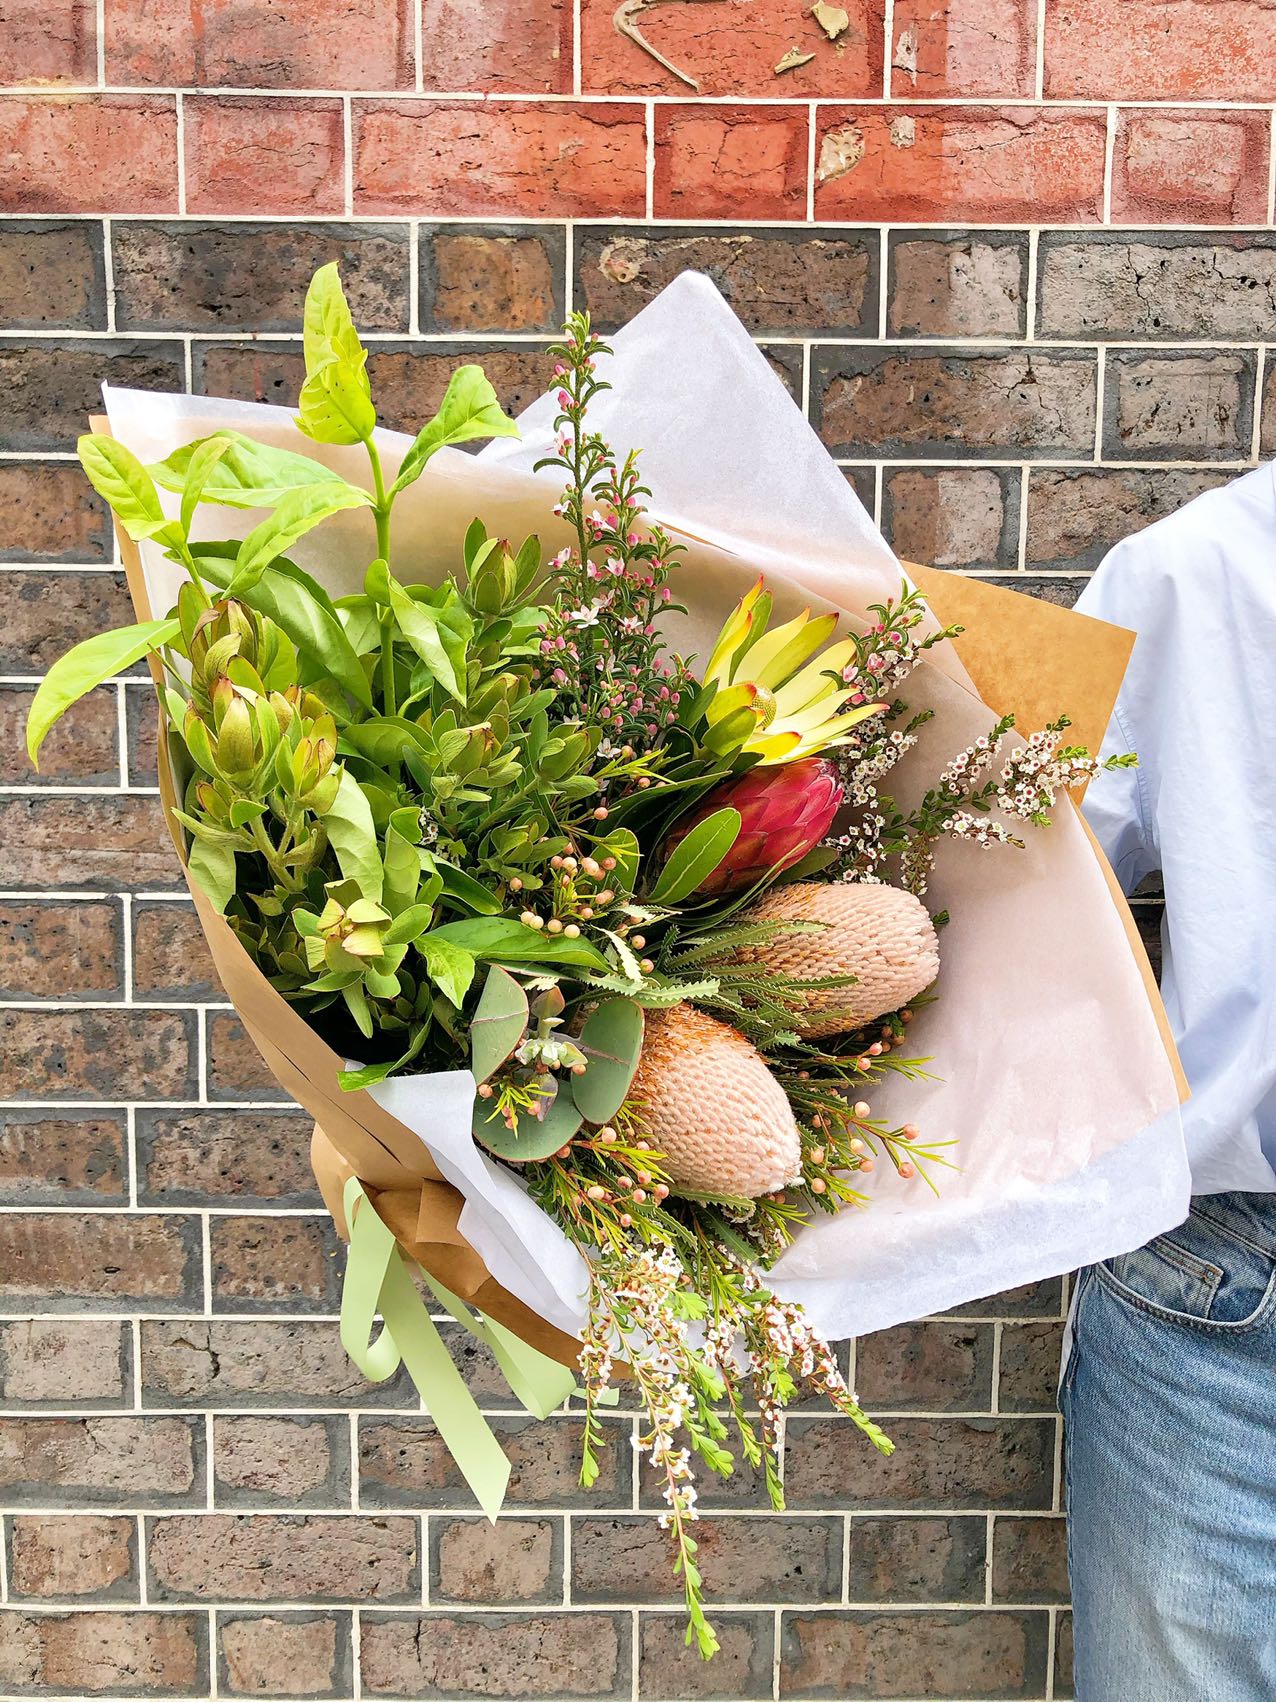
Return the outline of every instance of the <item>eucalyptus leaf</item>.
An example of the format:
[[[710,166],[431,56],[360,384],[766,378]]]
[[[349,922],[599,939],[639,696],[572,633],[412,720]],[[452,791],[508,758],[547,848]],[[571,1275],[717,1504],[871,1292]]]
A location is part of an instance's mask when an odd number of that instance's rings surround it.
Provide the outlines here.
[[[94,635],[75,646],[54,663],[38,687],[28,713],[26,728],[26,746],[31,762],[38,767],[38,752],[47,733],[73,703],[107,680],[127,670],[136,662],[174,639],[180,632],[180,621],[176,618],[154,620]]]
[[[472,1125],[475,1136],[493,1154],[512,1163],[538,1162],[549,1158],[572,1138],[582,1125],[582,1116],[568,1095],[559,1094],[548,1107],[542,1119],[523,1112],[517,1119],[516,1127],[511,1130],[501,1115],[493,1111],[489,1102],[476,1098]]]
[[[523,1038],[529,1015],[528,999],[521,985],[504,969],[493,964],[489,969],[470,1028],[471,1068],[477,1082],[485,1081],[510,1057]]]
[[[481,438],[519,435],[518,427],[501,409],[493,387],[479,366],[471,364],[461,367],[453,374],[438,412],[419,433],[407,452],[391,489],[394,496],[418,479],[430,458],[441,447]]]
[[[643,1010],[627,997],[607,1000],[595,1008],[584,1024],[577,1043],[586,1060],[586,1069],[582,1075],[572,1078],[571,1091],[577,1106],[587,1120],[597,1126],[606,1123],[619,1111],[625,1100],[641,1057],[644,1034]]]
[[[742,818],[737,810],[724,807],[695,825],[676,846],[648,895],[652,903],[667,906],[677,904],[695,892],[719,866],[730,851],[740,832]]]

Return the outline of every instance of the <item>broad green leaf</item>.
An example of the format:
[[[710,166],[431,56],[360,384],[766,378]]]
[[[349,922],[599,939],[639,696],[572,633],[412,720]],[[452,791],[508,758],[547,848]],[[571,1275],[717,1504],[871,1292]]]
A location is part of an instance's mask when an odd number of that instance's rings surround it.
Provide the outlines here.
[[[206,486],[218,463],[230,446],[227,440],[215,436],[203,440],[190,459],[184,484],[181,488],[180,522],[183,534],[188,535],[197,508],[203,497]]]
[[[548,935],[513,918],[488,916],[447,923],[434,931],[434,936],[459,945],[484,961],[507,963],[529,962],[583,966],[606,971],[608,965],[601,953],[585,938],[569,939],[562,935]]]
[[[152,465],[147,469],[161,487],[178,493],[186,490],[193,461],[208,444],[220,443],[226,446],[209,470],[203,492],[203,501],[233,508],[269,508],[279,501],[289,490],[303,486],[329,483],[340,485],[347,483],[341,476],[313,458],[259,443],[240,433],[227,429],[179,448],[165,460]]]
[[[106,501],[130,537],[136,541],[157,537],[172,545],[183,542],[183,529],[164,515],[155,483],[141,462],[119,440],[100,434],[87,434],[80,437],[77,444],[79,459],[92,486]]]
[[[591,1013],[582,1028],[578,1043],[587,1060],[584,1075],[572,1078],[571,1089],[576,1105],[588,1121],[597,1125],[604,1124],[618,1112],[628,1093],[641,1056],[644,1033],[643,1009],[624,997],[603,1002]]]
[[[364,670],[327,595],[304,571],[280,556],[242,599],[256,610],[277,622],[307,662],[339,684],[368,709],[373,707],[372,694]],[[205,553],[206,545],[196,551],[196,561],[205,577],[223,590],[229,585],[234,567],[224,554]]]
[[[341,995],[358,1027],[365,1037],[370,1039],[374,1031],[373,1021],[364,990],[361,983],[356,982],[341,988]]]
[[[523,988],[508,972],[494,964],[489,969],[470,1029],[471,1068],[477,1082],[485,1081],[505,1062],[522,1040],[529,1016],[528,1000]]]
[[[380,902],[383,894],[383,870],[371,808],[356,780],[343,767],[334,803],[322,819],[343,877],[357,881],[363,897]]]
[[[180,632],[180,622],[175,618],[154,620],[101,633],[75,646],[54,663],[38,688],[29,710],[26,727],[26,746],[31,762],[38,767],[37,754],[47,733],[71,705],[103,682],[127,670],[137,661],[176,638]]]
[[[353,724],[342,731],[342,746],[347,744],[364,757],[386,770],[401,761],[409,748],[414,748],[425,754],[432,751],[429,735],[415,723],[402,717],[388,716]]]
[[[190,848],[188,866],[191,877],[205,893],[219,913],[224,913],[234,893],[236,884],[236,854],[228,845],[212,842],[202,837],[193,841]]]
[[[498,1157],[514,1163],[534,1162],[548,1159],[575,1135],[584,1119],[568,1094],[560,1092],[548,1107],[542,1119],[525,1113],[518,1117],[516,1126],[512,1131],[501,1115],[493,1111],[491,1102],[476,1097],[472,1127],[478,1141]]]
[[[385,829],[383,860],[384,866],[383,905],[395,918],[413,904],[417,896],[421,873],[421,859],[416,843],[398,832],[392,824]]]
[[[435,858],[435,865],[441,878],[444,900],[449,900],[480,916],[499,915],[502,907],[500,902],[491,891],[463,870],[441,859]]]
[[[308,531],[337,512],[372,504],[368,493],[351,484],[328,484],[298,487],[285,493],[271,515],[251,531],[241,544],[236,559],[230,594],[238,597],[253,587],[266,569]]]
[[[666,863],[649,895],[650,903],[664,906],[673,905],[693,894],[724,860],[742,829],[740,813],[733,808],[725,808],[715,812],[693,827],[678,844]]]
[[[459,701],[465,701],[464,655],[468,644],[468,634],[463,638],[432,604],[414,599],[391,578],[389,584],[390,603],[397,624],[404,638],[448,693]]]
[[[388,949],[415,942],[429,928],[433,915],[433,906],[423,903],[410,905],[395,916],[383,935],[383,944]]]
[[[316,270],[308,286],[303,313],[303,346],[307,375],[313,374],[326,360],[336,357],[355,365],[366,359],[366,352],[361,345],[341,282],[338,264],[331,261]]]
[[[422,1050],[429,1032],[429,1022],[424,1020],[415,1031],[407,1048],[397,1059],[356,1069],[345,1070],[339,1073],[338,1082],[343,1091],[354,1091],[380,1083],[412,1061]]]
[[[416,480],[433,454],[441,447],[485,437],[519,436],[518,426],[502,411],[492,386],[478,365],[464,365],[453,374],[438,412],[420,432],[407,452],[391,489],[391,494],[396,494]]]
[[[431,978],[453,1005],[459,1009],[472,982],[476,967],[476,960],[471,953],[451,942],[439,939],[436,933],[427,933],[415,942],[416,948],[424,959]]]
[[[369,440],[377,424],[366,371],[362,365],[352,365],[339,359],[331,359],[318,368],[303,384],[299,398],[298,430],[315,441],[347,445]]]

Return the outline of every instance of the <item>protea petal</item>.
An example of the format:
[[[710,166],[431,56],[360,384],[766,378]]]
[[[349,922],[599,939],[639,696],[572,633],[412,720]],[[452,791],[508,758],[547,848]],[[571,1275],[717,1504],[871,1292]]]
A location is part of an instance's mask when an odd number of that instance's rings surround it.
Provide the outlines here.
[[[834,682],[828,677],[832,673],[840,679],[843,671],[856,654],[854,640],[844,640],[833,645],[775,691],[777,714],[786,715],[803,707],[820,691],[834,688]],[[846,689],[843,685],[842,696]]]
[[[768,633],[752,647],[749,656],[749,676],[774,690],[833,636],[838,618],[835,613],[813,618],[805,609],[798,617]]]
[[[752,622],[752,610],[764,592],[765,579],[761,575],[740,601],[724,623],[705,670],[705,682],[729,679],[730,662],[749,633]]]

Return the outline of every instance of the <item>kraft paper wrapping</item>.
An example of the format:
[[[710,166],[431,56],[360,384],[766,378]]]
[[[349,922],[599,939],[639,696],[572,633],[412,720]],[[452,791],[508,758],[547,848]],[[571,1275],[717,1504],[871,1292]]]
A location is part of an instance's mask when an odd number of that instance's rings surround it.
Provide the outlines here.
[[[807,1227],[770,1275],[828,1336],[865,1333],[1125,1250],[1183,1219],[1190,1190],[1178,1110],[1182,1084],[1159,999],[1126,907],[1077,813],[1065,801],[1053,826],[1030,834],[1028,851],[982,852],[958,841],[944,846],[927,902],[953,913],[941,943],[940,998],[909,1031],[919,1052],[935,1055],[933,1082],[882,1084],[872,1092],[875,1113],[920,1124],[928,1140],[956,1139],[957,1172],[940,1172],[940,1198],[882,1168],[864,1180],[873,1204]],[[641,447],[652,515],[686,546],[674,590],[690,607],[669,633],[678,649],[703,656],[728,609],[762,570],[776,593],[777,620],[804,606],[839,609],[850,626],[870,619],[869,605],[898,594],[902,568],[756,347],[707,281],[686,273],[619,334],[593,421],[619,450]],[[485,1156],[470,1139],[466,1072],[399,1078],[349,1095],[335,1081],[341,1062],[269,986],[198,891],[196,903],[227,991],[280,1083],[316,1118],[315,1173],[339,1222],[342,1183],[357,1173],[404,1248],[453,1289],[552,1354],[569,1359],[584,1315],[585,1264],[554,1222],[532,1205],[517,1177]],[[916,796],[947,759],[1011,708],[1027,730],[1065,709],[1083,740],[1097,749],[1130,649],[1129,633],[980,582],[913,568],[940,622],[963,621],[971,630],[955,645],[937,646],[906,688],[910,705],[938,711],[894,779],[898,797]],[[395,572],[406,581],[435,581],[456,563],[463,531],[475,514],[507,537],[537,531],[548,551],[567,540],[551,513],[560,480],[530,470],[552,441],[553,398],[541,398],[521,417],[522,441],[500,440],[475,457],[443,450],[395,508]],[[286,410],[207,398],[106,391],[112,430],[146,461],[224,425],[305,452],[362,481],[361,453],[302,440]],[[374,546],[368,517],[351,512],[326,523],[292,552],[335,596],[357,590]],[[181,574],[151,546],[124,552],[138,614],[170,606]],[[205,536],[247,531],[260,516],[223,508]],[[411,439],[384,431],[377,436],[390,477]]]

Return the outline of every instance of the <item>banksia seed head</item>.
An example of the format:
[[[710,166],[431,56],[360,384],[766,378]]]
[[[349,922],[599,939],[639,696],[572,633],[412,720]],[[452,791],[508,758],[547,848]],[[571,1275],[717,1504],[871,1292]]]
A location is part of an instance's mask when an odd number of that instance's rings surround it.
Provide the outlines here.
[[[809,979],[827,975],[854,974],[857,984],[809,993],[807,1009],[794,1019],[794,1028],[805,1038],[816,1039],[851,1030],[907,1004],[935,980],[940,966],[936,931],[922,902],[907,891],[885,885],[799,882],[768,893],[742,915],[742,922],[795,920],[825,923],[824,930],[781,935],[759,946],[741,949],[738,959],[758,963],[767,970]]]
[[[801,1166],[800,1136],[785,1093],[753,1045],[736,1030],[684,1003],[667,1010],[648,1010],[642,1056],[631,1089],[631,1098],[641,1109],[649,1141],[665,1156],[665,1167],[672,1181],[693,1191],[755,1198],[795,1181]]]
[[[738,779],[721,784],[676,826],[665,845],[666,858],[691,828],[711,814],[728,806],[741,813],[741,831],[726,858],[699,888],[696,897],[717,897],[749,887],[769,874],[791,868],[819,844],[827,833],[844,795],[835,766],[827,760],[814,758],[781,766],[758,766]]]

